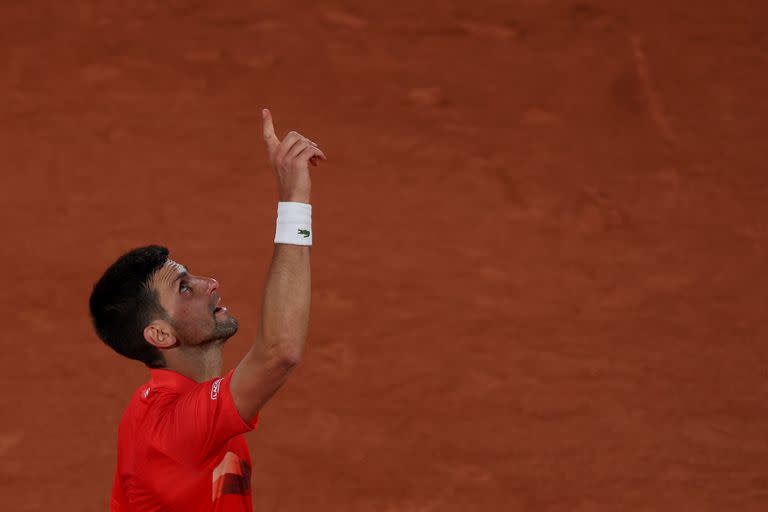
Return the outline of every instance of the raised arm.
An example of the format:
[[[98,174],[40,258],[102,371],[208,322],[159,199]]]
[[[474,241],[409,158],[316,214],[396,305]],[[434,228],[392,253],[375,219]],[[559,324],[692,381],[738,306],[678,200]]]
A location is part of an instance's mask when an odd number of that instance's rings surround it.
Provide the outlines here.
[[[241,417],[247,421],[251,419],[285,382],[291,370],[301,360],[308,329],[311,290],[310,269],[310,246],[294,244],[276,242],[263,294],[261,322],[254,344],[235,369],[230,386],[234,402]],[[309,173],[309,164],[316,165],[326,157],[315,143],[296,132],[289,132],[281,142],[275,135],[271,113],[264,109],[263,116],[264,136],[271,163],[276,175],[281,203],[298,203],[309,204],[311,184]],[[300,229],[301,237],[310,237],[309,229]],[[308,207],[301,205],[289,205],[306,211]]]

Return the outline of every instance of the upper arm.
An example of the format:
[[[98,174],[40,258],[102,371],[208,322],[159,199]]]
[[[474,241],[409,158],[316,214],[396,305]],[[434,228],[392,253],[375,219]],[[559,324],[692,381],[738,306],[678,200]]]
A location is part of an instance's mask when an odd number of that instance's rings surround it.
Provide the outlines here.
[[[298,362],[298,358],[287,355],[279,351],[276,344],[269,345],[263,338],[259,337],[246,355],[236,367],[231,380],[230,388],[233,401],[241,417],[246,420],[255,416],[285,382],[291,371]]]

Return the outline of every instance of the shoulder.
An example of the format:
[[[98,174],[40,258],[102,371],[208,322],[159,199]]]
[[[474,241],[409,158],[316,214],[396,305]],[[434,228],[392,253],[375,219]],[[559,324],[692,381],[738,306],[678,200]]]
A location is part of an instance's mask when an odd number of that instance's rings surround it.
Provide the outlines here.
[[[147,382],[138,387],[132,395],[124,410],[120,424],[122,428],[138,422],[142,422],[154,412],[173,402],[179,397],[180,394],[171,389],[160,387],[153,387],[151,382]]]

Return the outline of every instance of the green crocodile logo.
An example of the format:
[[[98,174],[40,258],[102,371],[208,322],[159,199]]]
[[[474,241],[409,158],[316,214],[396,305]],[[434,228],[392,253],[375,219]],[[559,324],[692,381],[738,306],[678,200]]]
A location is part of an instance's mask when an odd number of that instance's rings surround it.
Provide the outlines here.
[[[298,234],[304,236],[304,238],[308,238],[310,235],[310,231],[305,229],[298,229]]]

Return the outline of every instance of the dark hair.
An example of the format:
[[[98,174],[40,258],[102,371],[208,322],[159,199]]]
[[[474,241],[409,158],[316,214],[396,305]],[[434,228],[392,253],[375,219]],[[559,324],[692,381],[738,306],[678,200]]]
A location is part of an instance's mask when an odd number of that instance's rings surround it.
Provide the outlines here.
[[[167,262],[169,251],[164,247],[152,245],[134,249],[124,254],[113,263],[94,286],[90,297],[89,304],[92,321],[98,335],[104,342],[121,355],[140,361],[150,368],[161,368],[165,366],[164,358],[159,350],[145,340],[143,330],[152,320],[168,317],[160,304],[157,293],[150,286],[150,277]]]

